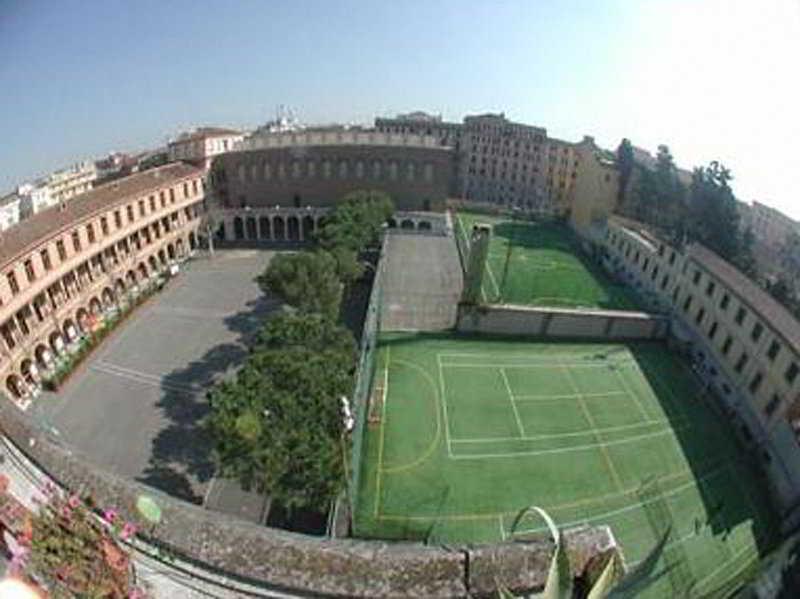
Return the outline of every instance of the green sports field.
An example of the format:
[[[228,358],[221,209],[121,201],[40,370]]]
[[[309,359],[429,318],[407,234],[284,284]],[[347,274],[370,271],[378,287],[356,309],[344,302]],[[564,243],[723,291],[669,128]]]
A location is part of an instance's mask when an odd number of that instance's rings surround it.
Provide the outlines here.
[[[460,245],[468,248],[468,236],[473,224],[478,222],[492,225],[493,229],[482,292],[485,300],[490,303],[504,303],[573,308],[581,307],[625,310],[638,309],[634,295],[624,286],[615,284],[597,267],[582,257],[575,246],[574,234],[563,225],[511,220],[505,217],[492,216],[460,211],[455,216]]]
[[[355,535],[360,537],[417,539],[437,543],[490,542],[508,538],[510,524],[520,509],[532,504],[545,508],[563,528],[584,524],[611,526],[630,566],[636,566],[668,529],[670,537],[659,568],[663,574],[645,596],[717,596],[751,568],[772,542],[775,526],[763,488],[732,436],[706,401],[687,367],[660,344],[646,343],[628,345],[543,343],[447,335],[391,333],[380,337],[369,426],[365,441],[355,515]],[[522,530],[542,530],[540,522],[524,522]]]

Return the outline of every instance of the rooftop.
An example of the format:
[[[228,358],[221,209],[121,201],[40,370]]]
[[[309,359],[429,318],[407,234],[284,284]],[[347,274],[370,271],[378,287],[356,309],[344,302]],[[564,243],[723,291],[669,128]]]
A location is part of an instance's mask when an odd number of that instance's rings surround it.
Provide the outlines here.
[[[33,215],[7,231],[0,234],[0,266],[4,266],[46,238],[53,236],[81,221],[109,208],[120,204],[134,196],[142,195],[172,182],[176,182],[187,177],[201,175],[203,171],[183,163],[173,163],[132,175],[98,187],[72,199],[61,206],[55,206]]]
[[[200,127],[188,132],[182,133],[174,140],[170,142],[170,144],[201,140],[204,139],[218,137],[225,137],[237,135],[243,135],[243,132],[234,129],[215,127]]]

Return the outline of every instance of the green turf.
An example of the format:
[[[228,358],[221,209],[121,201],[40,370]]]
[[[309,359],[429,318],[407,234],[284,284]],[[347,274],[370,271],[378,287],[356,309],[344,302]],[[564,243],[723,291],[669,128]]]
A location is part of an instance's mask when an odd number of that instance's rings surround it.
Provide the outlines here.
[[[629,289],[622,285],[616,285],[595,265],[583,257],[577,249],[574,234],[565,226],[553,223],[535,223],[460,211],[456,216],[461,226],[456,233],[462,236],[462,248],[466,244],[463,238],[477,222],[491,224],[493,229],[482,292],[485,300],[491,303],[507,303],[569,308],[582,307],[627,310],[638,309],[637,301]]]
[[[670,525],[670,540],[660,566],[666,572],[644,596],[715,595],[724,584],[742,574],[771,544],[776,529],[767,500],[741,449],[702,396],[687,367],[660,344],[619,345],[548,343],[443,335],[395,333],[380,336],[376,381],[387,389],[379,421],[368,425],[355,516],[355,534],[366,538],[400,538],[452,543],[491,542],[506,538],[515,515],[531,503],[546,508],[563,528],[585,523],[610,525],[630,565],[638,564]],[[529,522],[523,528],[541,530],[541,523]]]

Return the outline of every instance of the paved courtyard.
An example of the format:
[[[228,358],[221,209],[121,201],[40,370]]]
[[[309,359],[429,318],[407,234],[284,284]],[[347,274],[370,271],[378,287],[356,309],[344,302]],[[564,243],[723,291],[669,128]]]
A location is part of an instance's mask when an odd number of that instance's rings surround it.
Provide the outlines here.
[[[198,504],[203,501],[213,475],[209,441],[198,422],[207,412],[205,393],[214,382],[232,372],[241,363],[247,351],[247,345],[265,315],[278,304],[264,297],[253,278],[264,270],[273,252],[262,250],[222,250],[211,260],[202,257],[186,264],[179,276],[171,281],[164,290],[140,308],[99,347],[58,394],[44,393],[31,408],[30,416],[56,433],[66,445],[108,471],[134,479]]]

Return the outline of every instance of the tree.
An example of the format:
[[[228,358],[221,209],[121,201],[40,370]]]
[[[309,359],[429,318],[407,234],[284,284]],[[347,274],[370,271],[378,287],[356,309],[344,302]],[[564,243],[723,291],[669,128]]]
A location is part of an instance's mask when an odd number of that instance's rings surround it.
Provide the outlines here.
[[[299,347],[318,352],[328,351],[340,355],[350,369],[354,366],[357,353],[357,346],[352,334],[348,329],[336,323],[317,314],[301,314],[283,313],[270,318],[264,325],[258,333],[254,347],[254,351]]]
[[[618,147],[616,153],[616,161],[619,174],[618,205],[623,206],[626,202],[627,189],[635,166],[632,143],[627,138],[623,138]]]
[[[689,238],[706,246],[750,275],[754,274],[754,264],[751,250],[752,236],[740,230],[740,217],[736,204],[736,200],[729,183],[732,179],[730,171],[719,162],[713,160],[708,167],[699,167],[694,170],[689,191],[689,210],[686,227]]]
[[[331,254],[325,251],[317,251],[275,255],[265,272],[257,280],[263,291],[275,293],[287,304],[305,313],[318,312],[332,319],[337,318],[342,294],[342,286],[337,274],[338,264]]]
[[[345,196],[331,213],[325,219],[318,235],[318,241],[323,248],[330,250],[335,247],[342,247],[358,253],[378,241],[384,224],[394,211],[392,200],[386,193],[375,191],[355,191]]]

